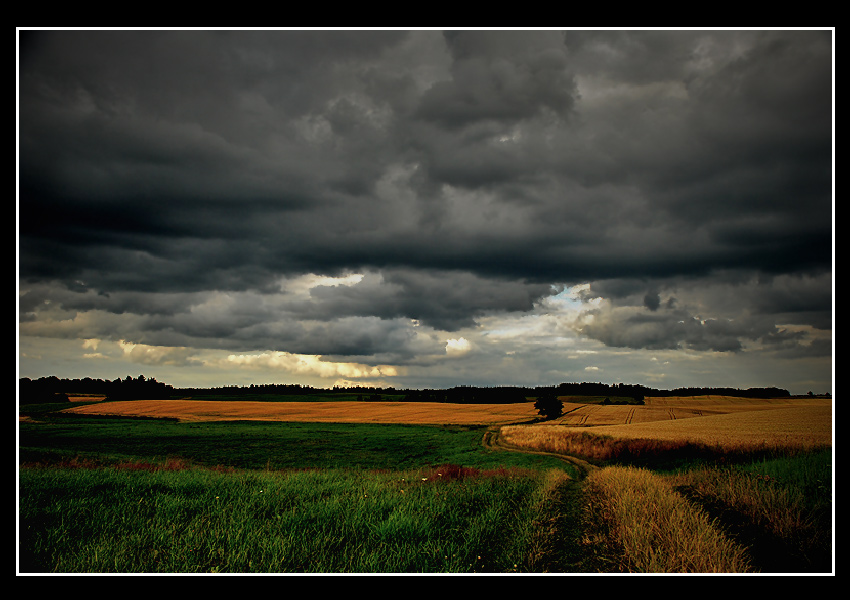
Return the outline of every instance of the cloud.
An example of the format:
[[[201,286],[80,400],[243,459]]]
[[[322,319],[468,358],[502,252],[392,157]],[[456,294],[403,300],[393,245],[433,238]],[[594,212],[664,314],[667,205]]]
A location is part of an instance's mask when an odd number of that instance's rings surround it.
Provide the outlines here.
[[[710,31],[114,31],[20,31],[19,98],[19,332],[24,336],[130,342],[153,363],[181,360],[140,351],[145,347],[204,349],[247,355],[322,356],[332,362],[374,365],[431,365],[435,378],[445,362],[446,339],[467,339],[477,350],[465,359],[544,360],[533,346],[495,349],[479,341],[508,338],[485,331],[494,322],[519,331],[543,321],[561,336],[548,347],[554,356],[582,340],[619,348],[822,355],[832,331],[832,157],[833,33],[827,30]],[[582,371],[546,366],[548,378]],[[500,362],[475,364],[498,373]],[[558,291],[577,288],[571,303]]]
[[[131,362],[146,365],[185,365],[191,362],[191,351],[186,348],[174,348],[130,343],[123,340],[119,340],[118,344],[126,359]]]
[[[461,100],[470,106],[458,131],[414,118],[374,84],[375,70],[389,49],[403,47],[411,35],[250,34],[93,35],[74,54],[62,47],[81,36],[55,32],[29,60],[22,79],[22,272],[25,277],[77,279],[108,289],[168,289],[178,280],[182,290],[257,288],[283,274],[411,267],[578,281],[629,275],[636,270],[663,275],[704,272],[710,268],[828,268],[830,39],[819,32],[750,36],[716,33],[734,39],[739,52],[730,58],[704,35],[594,35],[579,44],[554,32],[467,32],[427,36],[432,46],[445,45],[451,61],[433,59],[434,82],[421,90],[409,82],[420,103],[454,115]],[[155,60],[150,81],[137,81],[93,56],[99,46],[134,65],[136,51]],[[621,90],[602,104],[581,102],[570,77],[591,67],[597,88]],[[651,63],[674,46],[678,51],[639,81],[618,79],[635,49]],[[681,94],[645,94],[650,80],[670,87],[677,77]],[[278,75],[292,88],[311,92],[310,102],[299,102],[273,78]],[[549,120],[544,109],[565,105],[576,118]],[[758,128],[739,135],[740,128],[702,122],[708,116]],[[157,90],[180,105],[202,109],[180,111],[163,102]],[[304,62],[297,64],[280,51],[298,47]],[[178,79],[179,68],[199,70],[195,81]],[[65,52],[66,71],[54,67],[58,51]],[[391,172],[409,174],[387,189]],[[166,61],[169,51],[180,54],[175,64]],[[652,243],[633,244],[636,235]]]
[[[808,276],[749,277],[720,275],[696,280],[681,280],[655,281],[652,286],[659,286],[664,290],[648,292],[641,298],[645,285],[638,281],[600,282],[598,296],[608,298],[603,303],[585,310],[574,323],[583,334],[604,342],[607,346],[652,349],[670,349],[685,348],[707,351],[738,352],[755,341],[767,347],[781,345],[787,347],[809,348],[811,343],[820,344],[821,331],[831,330],[831,275],[822,274],[816,277]],[[583,292],[589,297],[595,293],[588,289]]]
[[[446,345],[446,353],[449,355],[460,355],[465,354],[471,350],[471,344],[467,339],[460,337],[461,338],[447,340]]]
[[[503,125],[549,113],[562,117],[568,116],[574,105],[576,91],[565,50],[556,33],[543,33],[549,43],[541,44],[535,33],[523,32],[454,31],[443,34],[454,60],[451,67],[450,79],[438,81],[422,96],[417,116],[450,129],[458,129],[485,122],[492,121]]]
[[[226,357],[227,366],[236,366],[253,370],[266,370],[277,371],[288,374],[315,376],[323,378],[370,378],[393,377],[398,376],[398,369],[388,365],[372,366],[363,364],[326,361],[315,355],[298,355],[285,352],[274,352],[257,354],[231,354]]]
[[[379,273],[368,273],[355,285],[343,287],[320,286],[313,289],[311,295],[315,312],[326,318],[332,316],[379,316],[383,318],[409,318],[439,329],[450,331],[474,325],[476,318],[490,311],[527,311],[532,309],[536,301],[552,293],[551,285],[485,277],[468,272],[401,269],[386,269]]]

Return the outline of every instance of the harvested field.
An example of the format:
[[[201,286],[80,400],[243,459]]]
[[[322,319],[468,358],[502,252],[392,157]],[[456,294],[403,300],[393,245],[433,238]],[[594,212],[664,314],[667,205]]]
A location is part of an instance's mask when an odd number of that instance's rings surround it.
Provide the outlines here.
[[[820,405],[826,405],[831,406],[831,399],[818,397],[752,398],[712,395],[698,396],[645,397],[645,406],[653,408],[672,407],[715,410],[723,413],[740,411],[763,410],[785,407],[792,407]]]
[[[582,405],[565,403],[564,415],[553,422],[562,425],[577,427],[585,427],[662,421],[695,417],[711,414],[720,414],[717,410],[657,406],[623,405]]]
[[[719,396],[695,396],[691,397],[646,397],[644,405],[617,405],[583,404],[571,402],[564,402],[564,415],[551,423],[576,427],[590,427],[614,425],[623,425],[686,419],[716,415],[796,407],[831,406],[831,400],[827,398],[790,398],[762,399]]]
[[[832,445],[832,408],[830,400],[813,400],[807,405],[786,406],[781,403],[771,407],[770,403],[757,405],[751,411],[735,410],[726,413],[688,418],[671,418],[642,421],[634,420],[628,423],[591,426],[574,426],[556,421],[532,425],[511,425],[502,427],[501,432],[506,441],[520,447],[570,453],[583,453],[576,445],[589,443],[582,435],[587,434],[598,439],[606,438],[614,440],[648,440],[678,444],[686,443],[733,449],[774,448],[790,448],[807,449]],[[662,414],[669,409],[674,416],[682,408],[676,407],[650,407],[646,414]],[[603,423],[597,411],[592,413],[596,423]],[[629,407],[602,407],[609,415],[608,409],[625,409]]]
[[[799,447],[830,445],[832,441],[832,407],[818,404],[811,406],[797,406],[746,411],[739,411],[696,418],[618,425],[602,426],[592,429],[593,433],[619,438],[664,440],[669,441],[689,441],[712,445],[755,445]]]
[[[104,395],[82,394],[69,394],[68,398],[70,402],[92,402],[101,401],[105,400],[106,396]]]
[[[510,404],[460,404],[415,402],[366,402],[350,401],[328,402],[262,402],[240,401],[162,400],[135,400],[110,402],[69,408],[61,412],[74,414],[166,418],[173,418],[183,421],[272,421],[350,423],[484,425],[519,423],[538,417],[533,402]]]

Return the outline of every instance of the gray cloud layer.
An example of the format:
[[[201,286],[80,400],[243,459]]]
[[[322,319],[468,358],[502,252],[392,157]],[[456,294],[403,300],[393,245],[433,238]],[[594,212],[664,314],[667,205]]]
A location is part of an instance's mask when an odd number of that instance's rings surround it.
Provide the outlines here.
[[[509,311],[527,312],[565,285],[591,282],[592,293],[612,302],[581,332],[615,347],[739,350],[748,339],[794,349],[788,323],[830,330],[832,270],[832,35],[831,31],[531,32],[338,31],[192,32],[21,31],[20,36],[19,258],[22,321],[37,321],[45,308],[129,316],[123,334],[145,343],[351,355],[411,360],[420,350],[406,320],[451,332],[472,325],[483,315]],[[315,288],[308,300],[280,296],[281,282],[306,274],[366,273],[356,285]],[[229,291],[241,300],[209,323],[196,311],[215,291]],[[97,335],[118,337],[110,318]]]

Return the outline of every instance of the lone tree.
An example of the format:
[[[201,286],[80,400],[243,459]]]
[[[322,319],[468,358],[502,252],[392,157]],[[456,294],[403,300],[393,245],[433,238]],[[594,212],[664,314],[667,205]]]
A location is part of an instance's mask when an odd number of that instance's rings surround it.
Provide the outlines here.
[[[538,413],[546,419],[544,420],[551,420],[560,417],[563,413],[563,402],[553,393],[545,393],[537,398],[534,406]]]

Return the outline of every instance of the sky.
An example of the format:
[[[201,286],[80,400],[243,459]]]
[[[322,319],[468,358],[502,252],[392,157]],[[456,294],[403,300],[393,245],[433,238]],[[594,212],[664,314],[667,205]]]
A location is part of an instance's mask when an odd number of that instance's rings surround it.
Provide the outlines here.
[[[532,386],[584,381],[637,384],[662,389],[681,387],[780,387],[796,394],[833,392],[834,312],[834,30],[18,30],[17,199],[18,376],[115,379],[143,374],[179,388],[263,384],[447,388],[459,385]]]

